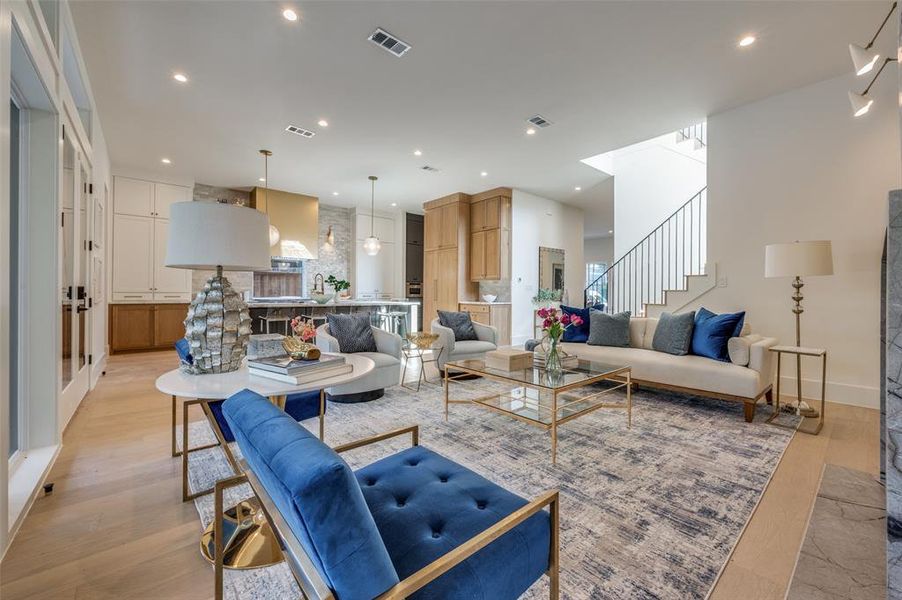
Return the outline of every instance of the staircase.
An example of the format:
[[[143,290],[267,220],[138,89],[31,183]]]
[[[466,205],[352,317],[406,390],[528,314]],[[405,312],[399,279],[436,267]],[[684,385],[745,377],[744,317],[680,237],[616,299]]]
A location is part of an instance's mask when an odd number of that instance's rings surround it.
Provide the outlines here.
[[[703,188],[679,208],[585,288],[584,295],[585,307],[603,304],[603,310],[610,314],[629,310],[633,316],[657,316],[664,312],[675,312],[716,286],[716,271],[713,264],[707,265],[706,243],[707,207],[707,188]],[[700,139],[704,132],[687,132],[686,139]]]

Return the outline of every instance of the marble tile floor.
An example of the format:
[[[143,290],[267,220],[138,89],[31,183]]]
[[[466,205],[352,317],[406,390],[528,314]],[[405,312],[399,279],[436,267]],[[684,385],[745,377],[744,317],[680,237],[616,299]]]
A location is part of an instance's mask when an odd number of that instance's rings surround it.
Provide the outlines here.
[[[791,600],[874,600],[886,598],[885,544],[886,520],[884,487],[871,474],[853,469],[827,464],[824,468],[823,475],[787,598]]]

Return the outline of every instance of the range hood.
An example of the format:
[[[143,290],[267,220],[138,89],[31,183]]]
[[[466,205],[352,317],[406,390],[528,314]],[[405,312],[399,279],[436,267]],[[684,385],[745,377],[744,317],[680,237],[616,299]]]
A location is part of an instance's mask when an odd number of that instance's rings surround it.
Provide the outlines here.
[[[251,190],[250,196],[251,206],[269,215],[270,223],[279,230],[280,240],[270,248],[271,257],[294,260],[318,259],[318,198],[279,190],[256,187]]]

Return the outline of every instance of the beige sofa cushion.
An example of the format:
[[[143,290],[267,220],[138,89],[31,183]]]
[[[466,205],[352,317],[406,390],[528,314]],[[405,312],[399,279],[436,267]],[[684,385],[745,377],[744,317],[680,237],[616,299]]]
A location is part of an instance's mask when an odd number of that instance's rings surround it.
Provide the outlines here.
[[[741,366],[748,366],[750,358],[750,346],[764,337],[756,334],[749,334],[738,337],[729,338],[727,345],[729,358],[732,363]]]
[[[647,349],[591,346],[585,344],[565,343],[561,345],[565,351],[581,358],[611,365],[626,365],[631,367],[634,379],[648,382],[700,390],[712,393],[751,398],[755,397],[768,385],[762,382],[758,372],[750,368],[694,355],[675,356]],[[656,319],[649,319],[649,324],[656,323]],[[649,335],[646,327],[646,340]]]
[[[654,336],[658,322],[658,319],[654,318],[646,318],[645,332],[642,346],[641,347],[649,350],[653,350],[653,342]]]
[[[637,348],[642,348],[643,346],[647,319],[643,318],[631,318],[629,326],[630,347]]]

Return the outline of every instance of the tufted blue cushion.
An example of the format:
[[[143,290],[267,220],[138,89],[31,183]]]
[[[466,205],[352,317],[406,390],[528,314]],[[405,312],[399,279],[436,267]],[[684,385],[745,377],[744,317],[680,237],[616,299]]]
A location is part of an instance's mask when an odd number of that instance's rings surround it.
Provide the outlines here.
[[[717,314],[702,307],[696,312],[691,345],[691,354],[703,356],[725,362],[729,362],[727,344],[729,339],[740,335],[744,322],[745,312]]]
[[[360,469],[355,474],[399,577],[403,579],[525,505],[527,501],[463,467],[421,446],[415,446]],[[517,598],[542,576],[549,566],[550,520],[548,513],[544,511],[535,515],[410,597],[418,600],[455,598],[503,600]]]
[[[368,600],[377,596],[398,582],[398,577],[351,469],[337,454],[289,416],[261,396],[244,389],[224,402],[223,413],[249,466],[259,479],[326,582],[340,600]]]
[[[300,421],[319,416],[320,391],[311,391],[288,395],[286,399],[285,412],[297,421]],[[226,442],[232,443],[235,439],[228,423],[223,414],[222,408],[224,401],[214,401],[208,403],[210,410],[218,424]]]

